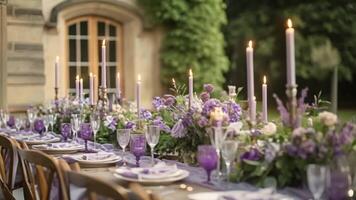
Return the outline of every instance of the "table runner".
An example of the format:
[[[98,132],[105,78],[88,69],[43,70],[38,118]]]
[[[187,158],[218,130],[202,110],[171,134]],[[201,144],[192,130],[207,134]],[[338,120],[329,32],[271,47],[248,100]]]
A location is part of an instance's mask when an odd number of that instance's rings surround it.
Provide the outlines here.
[[[205,183],[206,177],[206,173],[202,168],[198,167],[190,166],[187,164],[183,163],[173,160],[169,160],[163,159],[162,161],[167,163],[176,164],[178,168],[189,171],[190,176],[185,179],[185,181],[192,184],[196,184],[203,187],[216,191],[239,190],[251,191],[252,192],[257,191],[260,189],[250,184],[242,182],[238,183],[234,183],[230,182],[212,180],[211,184]],[[308,199],[311,197],[309,192],[300,189],[292,188],[285,188],[277,192],[291,196],[291,198],[296,199]],[[102,151],[116,153],[114,154],[122,155],[122,151],[116,148],[111,144],[103,144],[95,143],[91,141],[88,141],[88,147],[93,148],[94,146]],[[68,157],[64,157],[60,156],[62,159],[66,160],[69,164],[73,163],[77,161]],[[9,130],[0,129],[0,132],[4,132],[8,134],[20,134],[13,131],[14,130],[9,131]],[[84,145],[84,141],[80,137],[76,141],[80,144]],[[122,161],[117,163],[117,167],[122,165]],[[128,166],[134,166],[134,163],[128,163]],[[126,152],[130,156],[134,156],[130,153]],[[56,191],[56,188],[52,188],[52,191]],[[82,190],[79,190],[75,193],[79,192],[82,193]],[[55,183],[52,187],[57,187]],[[61,137],[59,134],[55,136]],[[21,131],[20,133],[25,133]]]

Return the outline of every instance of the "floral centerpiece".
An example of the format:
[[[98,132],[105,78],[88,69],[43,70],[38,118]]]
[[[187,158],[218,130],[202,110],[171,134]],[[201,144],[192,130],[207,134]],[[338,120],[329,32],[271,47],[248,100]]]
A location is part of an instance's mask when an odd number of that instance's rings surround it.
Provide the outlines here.
[[[248,136],[251,140],[245,140],[246,147],[241,154],[234,177],[236,181],[246,181],[261,186],[265,186],[272,183],[279,187],[290,186],[299,186],[305,183],[307,164],[315,164],[328,165],[334,162],[335,158],[343,155],[347,155],[354,149],[356,138],[356,128],[355,124],[349,123],[341,123],[335,114],[325,111],[321,111],[319,103],[321,102],[317,97],[313,105],[309,105],[303,102],[306,95],[306,90],[304,90],[298,102],[298,117],[294,123],[299,123],[299,128],[292,130],[288,124],[287,116],[286,112],[288,112],[281,100],[277,99],[278,108],[281,115],[281,121],[276,125],[272,123],[268,123],[260,130],[261,134]]]
[[[207,133],[207,128],[212,127],[217,125],[217,121],[213,116],[218,107],[222,112],[221,126],[229,126],[241,120],[242,110],[239,104],[236,103],[235,100],[226,95],[221,95],[221,99],[213,98],[214,87],[210,84],[204,84],[204,90],[199,97],[195,95],[190,108],[188,102],[188,98],[184,94],[184,87],[178,87],[174,85],[173,91],[174,91],[176,95],[165,95],[162,97],[155,97],[153,101],[154,111],[160,119],[164,121],[171,128],[170,132],[168,127],[164,134],[161,135],[161,138],[157,148],[161,154],[171,154],[178,155],[179,160],[189,163],[195,163],[196,156],[195,155],[198,145],[210,143],[209,135]]]

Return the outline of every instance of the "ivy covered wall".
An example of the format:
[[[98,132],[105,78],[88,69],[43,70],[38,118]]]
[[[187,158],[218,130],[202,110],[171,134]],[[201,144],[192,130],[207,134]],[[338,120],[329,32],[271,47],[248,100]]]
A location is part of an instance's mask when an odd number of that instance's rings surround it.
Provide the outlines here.
[[[146,14],[154,24],[161,25],[166,29],[166,33],[161,51],[161,58],[162,62],[161,73],[161,80],[165,87],[169,87],[172,78],[181,83],[186,83],[189,68],[192,68],[195,79],[195,88],[201,88],[203,83],[211,83],[221,87],[225,80],[223,75],[228,69],[229,62],[224,51],[225,42],[224,37],[221,31],[222,26],[226,24],[225,5],[223,0],[137,0],[145,10]]]

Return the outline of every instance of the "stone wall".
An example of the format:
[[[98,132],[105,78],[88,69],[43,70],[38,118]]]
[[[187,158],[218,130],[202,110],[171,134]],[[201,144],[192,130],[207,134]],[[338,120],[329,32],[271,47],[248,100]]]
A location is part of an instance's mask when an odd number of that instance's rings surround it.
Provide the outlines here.
[[[142,75],[143,86],[142,91],[142,101],[144,106],[149,107],[152,97],[161,94],[161,88],[159,74],[160,65],[159,58],[159,53],[163,32],[160,28],[154,27],[150,27],[145,21],[142,10],[137,6],[134,0],[8,0],[7,13],[8,54],[7,71],[7,99],[9,107],[23,107],[29,104],[38,104],[50,102],[54,96],[54,61],[57,54],[60,58],[60,65],[64,66],[66,52],[65,45],[65,24],[66,20],[85,15],[97,15],[111,18],[123,24],[124,30],[124,75],[125,97],[130,100],[134,100],[135,96],[135,82],[138,72]],[[68,86],[66,74],[66,70],[61,67],[60,97],[66,96]]]
[[[7,102],[9,107],[13,109],[25,106],[29,104],[38,104],[43,103],[44,97],[45,74],[44,73],[43,42],[42,43],[44,22],[41,9],[42,1],[40,0],[8,0],[7,13],[7,28],[8,50],[7,54],[8,58],[7,67]]]

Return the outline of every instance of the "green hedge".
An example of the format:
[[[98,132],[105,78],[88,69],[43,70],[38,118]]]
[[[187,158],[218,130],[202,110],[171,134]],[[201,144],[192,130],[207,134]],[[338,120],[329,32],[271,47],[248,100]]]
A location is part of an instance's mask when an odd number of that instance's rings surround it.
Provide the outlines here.
[[[222,26],[226,24],[225,5],[223,0],[137,0],[144,9],[147,15],[155,25],[161,25],[165,28],[166,33],[161,50],[161,59],[162,63],[161,74],[162,83],[169,88],[171,77],[182,83],[187,81],[188,68],[192,68],[194,73],[195,81],[195,86],[197,89],[201,87],[203,83],[211,83],[221,87],[225,80],[223,74],[227,71],[229,63],[224,51],[225,42],[224,37],[221,31]]]

